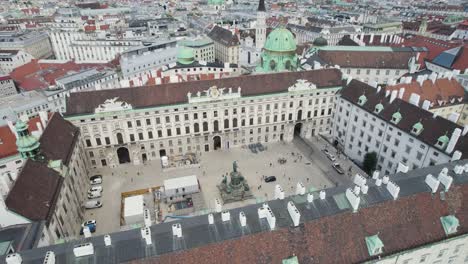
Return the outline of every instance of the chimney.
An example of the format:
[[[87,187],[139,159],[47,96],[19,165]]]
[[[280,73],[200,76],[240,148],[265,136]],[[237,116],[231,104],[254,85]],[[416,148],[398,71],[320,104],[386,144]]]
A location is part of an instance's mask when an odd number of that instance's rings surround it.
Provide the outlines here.
[[[306,190],[305,186],[300,182],[298,182],[296,188],[296,195],[304,195]]]
[[[293,222],[293,226],[296,227],[299,225],[300,221],[300,213],[292,201],[289,201],[287,205],[287,209],[291,218]]]
[[[214,218],[213,214],[209,213],[211,214],[208,214],[208,222],[210,225],[214,224]]]
[[[414,105],[419,107],[419,105],[420,95],[415,93],[411,93],[409,100],[409,104],[410,103]]]
[[[409,167],[405,164],[401,162],[399,162],[398,165],[397,169],[397,173],[400,172],[407,173],[409,169]]]
[[[242,227],[246,227],[246,217],[244,212],[242,210],[239,214],[239,220]]]
[[[396,99],[398,92],[397,90],[393,90],[391,93],[390,102],[391,103]]]
[[[148,227],[143,227],[145,228],[141,228],[141,235],[144,240],[145,240],[146,244],[147,245],[151,245],[152,243],[151,233],[151,229]]]
[[[384,184],[388,184],[389,180],[389,176],[387,175],[385,175],[382,179],[382,183]]]
[[[362,185],[361,187],[361,191],[363,194],[367,194],[368,192],[368,187],[369,189],[368,185]]]
[[[356,185],[355,184],[353,191],[355,194],[359,195],[361,190],[360,186]]]
[[[43,130],[43,129],[40,122],[36,122],[37,130],[37,131],[39,135],[42,134]]]
[[[222,210],[222,206],[220,201],[217,197],[215,200],[215,212],[220,213]]]
[[[432,72],[429,77],[429,78],[432,82],[434,85],[437,79],[437,73],[433,72]]]
[[[381,186],[382,184],[382,179],[378,178],[377,178],[375,182],[376,186]]]
[[[412,81],[412,77],[411,76],[407,76],[406,79],[405,83],[408,84],[410,84]]]
[[[452,162],[458,160],[460,160],[462,156],[462,153],[459,151],[458,150],[454,151],[454,152],[451,159]]]
[[[426,110],[428,111],[430,107],[431,104],[430,101],[426,100],[425,99],[422,105],[422,109]]]
[[[453,72],[448,72],[447,75],[448,80],[451,80],[453,76]]]
[[[447,118],[449,120],[453,122],[453,123],[457,123],[457,122],[459,118],[460,114],[455,112],[452,112],[452,114],[451,112]]]
[[[394,199],[395,200],[397,199],[399,194],[400,188],[395,182],[391,181],[389,181],[386,187],[387,187],[387,189]]]
[[[268,223],[270,227],[270,229],[274,229],[276,225],[276,219],[271,209],[266,202],[258,210],[259,219],[266,218]]]
[[[20,254],[18,253],[10,253],[12,254],[8,254],[5,259],[6,263],[7,264],[21,264],[22,262],[22,258]]]
[[[426,177],[425,182],[431,189],[432,194],[433,193],[437,192],[437,190],[439,186],[440,182],[435,177],[430,174],[429,173]]]
[[[381,86],[379,86],[381,85],[377,86],[377,92],[378,94],[381,90]]]
[[[172,230],[173,236],[177,236],[175,237],[180,238],[182,237],[182,231],[181,224],[179,223],[177,223],[172,225]]]
[[[56,262],[55,253],[52,251],[47,251],[45,257],[43,261],[43,264],[55,264]]]
[[[370,44],[374,43],[373,42],[374,37],[374,33],[371,33],[369,43]]]
[[[348,84],[352,81],[352,77],[350,75],[347,79],[347,85],[350,85]]]
[[[446,193],[449,189],[453,181],[453,179],[452,177],[442,173],[440,173],[438,177],[438,181],[444,185],[445,187],[445,191]]]
[[[17,139],[18,137],[17,133],[13,124],[9,119],[7,122],[7,123],[10,130],[15,136]]]
[[[422,88],[423,85],[424,79],[424,76],[423,75],[419,75],[419,77],[418,75],[416,80]]]
[[[360,203],[360,199],[359,194],[355,193],[351,188],[348,188],[346,191],[345,195],[347,199],[351,205],[353,209],[353,212],[356,212],[358,209]]]
[[[461,130],[460,128],[456,128],[452,133],[450,140],[447,146],[446,153],[451,153],[454,149],[460,136],[462,131]]]
[[[463,136],[466,136],[468,132],[468,125],[465,125],[462,133]]]
[[[106,247],[111,246],[111,236],[109,235],[105,235],[104,238],[104,242]]]
[[[85,238],[89,238],[91,237],[91,233],[89,228],[90,227],[87,226],[83,227],[83,231],[84,235]]]
[[[223,211],[221,214],[221,218],[223,222],[231,221],[230,220],[230,212],[228,211]]]
[[[452,72],[453,76],[456,76],[460,74],[460,70],[456,69],[453,69]]]
[[[314,198],[312,193],[308,193],[307,196],[307,201],[308,203],[312,203],[313,202],[313,198]]]
[[[275,199],[283,200],[285,196],[285,194],[283,190],[279,184],[278,183],[275,187]]]
[[[145,209],[144,212],[144,221],[145,227],[150,227],[152,223],[151,222],[151,217],[149,209]]]
[[[455,174],[459,175],[463,173],[464,171],[464,167],[461,165],[456,165],[454,168],[454,170]]]
[[[405,92],[405,87],[404,89],[403,87],[399,89],[398,98],[402,99]]]
[[[321,190],[319,194],[319,196],[321,200],[325,200],[326,196],[326,192],[323,190]]]
[[[357,173],[354,178],[353,183],[359,186],[361,186],[365,185],[367,181],[366,178],[365,178],[361,175]],[[377,176],[378,175],[378,171],[376,171],[373,173],[377,172]]]
[[[43,111],[42,111],[38,113],[40,114],[39,115],[43,130],[44,129],[45,129],[47,125],[48,121],[48,116],[47,112]]]
[[[385,93],[385,97],[388,97],[390,93],[390,90],[386,90]]]

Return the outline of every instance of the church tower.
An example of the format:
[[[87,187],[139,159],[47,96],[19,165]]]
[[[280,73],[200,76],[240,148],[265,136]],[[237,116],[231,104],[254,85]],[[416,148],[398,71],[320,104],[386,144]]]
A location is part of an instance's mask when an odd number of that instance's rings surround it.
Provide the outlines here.
[[[34,136],[30,135],[27,124],[19,119],[15,125],[15,129],[17,134],[17,138],[16,143],[18,150],[22,158],[27,159],[27,158],[36,159],[39,155],[39,148],[40,144],[38,140]]]
[[[256,48],[261,50],[264,46],[266,39],[266,28],[267,30],[266,21],[266,10],[264,0],[259,0],[259,3],[257,11],[257,16],[256,33],[255,38]]]

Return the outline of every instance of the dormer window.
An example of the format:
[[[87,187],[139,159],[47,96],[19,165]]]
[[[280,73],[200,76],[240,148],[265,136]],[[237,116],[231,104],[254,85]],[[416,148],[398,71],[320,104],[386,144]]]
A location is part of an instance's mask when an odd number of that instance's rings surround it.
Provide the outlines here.
[[[446,234],[447,235],[453,234],[456,233],[459,226],[459,220],[453,215],[450,215],[446,216],[440,217],[441,223]]]
[[[449,138],[445,135],[444,135],[440,137],[439,137],[437,141],[436,146],[442,149],[444,149],[448,143],[449,142]]]
[[[419,121],[418,123],[414,124],[411,131],[414,135],[418,135],[422,132],[423,128],[423,126]]]
[[[380,103],[376,105],[375,108],[374,113],[379,114],[383,109],[384,108],[382,104]]]
[[[358,100],[358,104],[362,106],[363,105],[364,105],[367,100],[367,99],[365,95],[361,95]]]
[[[402,118],[402,117],[399,111],[397,112],[395,112],[392,116],[391,122],[394,124],[398,124],[399,122]]]
[[[378,236],[378,234],[375,235],[366,237],[365,239],[368,250],[370,256],[375,256],[380,254],[383,253],[383,249],[384,245],[383,243]]]

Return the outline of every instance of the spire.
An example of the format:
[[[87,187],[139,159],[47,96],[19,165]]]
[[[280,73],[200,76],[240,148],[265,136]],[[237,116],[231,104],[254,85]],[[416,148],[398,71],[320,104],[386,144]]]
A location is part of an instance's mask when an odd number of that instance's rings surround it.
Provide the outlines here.
[[[257,11],[266,12],[266,10],[264,0],[259,0],[259,3]]]

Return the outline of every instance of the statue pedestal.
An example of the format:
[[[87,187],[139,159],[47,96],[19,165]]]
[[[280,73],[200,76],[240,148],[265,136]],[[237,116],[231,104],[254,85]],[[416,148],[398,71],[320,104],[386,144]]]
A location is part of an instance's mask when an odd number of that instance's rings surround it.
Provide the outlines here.
[[[221,198],[223,199],[223,203],[228,203],[240,201],[248,199],[253,198],[253,196],[249,186],[247,182],[244,178],[241,173],[235,170],[230,173],[230,177],[231,181],[228,183],[225,177],[221,184],[217,186],[220,192]]]

